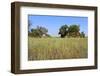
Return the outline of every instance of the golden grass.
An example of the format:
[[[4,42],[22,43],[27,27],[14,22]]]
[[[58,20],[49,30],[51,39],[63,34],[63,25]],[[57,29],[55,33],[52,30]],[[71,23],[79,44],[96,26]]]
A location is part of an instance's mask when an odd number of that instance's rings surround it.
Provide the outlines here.
[[[59,59],[66,59],[81,58],[87,58],[88,48],[87,42],[87,38],[35,38],[29,37],[28,40],[28,60],[44,60]]]

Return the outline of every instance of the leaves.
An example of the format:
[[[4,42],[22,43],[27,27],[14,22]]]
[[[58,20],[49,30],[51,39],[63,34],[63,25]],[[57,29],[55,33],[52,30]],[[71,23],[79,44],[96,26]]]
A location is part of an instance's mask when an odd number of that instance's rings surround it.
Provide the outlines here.
[[[44,27],[38,26],[36,27],[38,28],[34,29],[32,27],[31,32],[29,36],[36,37],[42,37],[44,34],[50,36],[47,34],[48,30]]]
[[[85,33],[83,32],[80,33],[80,26],[75,24],[74,25],[70,25],[69,27],[65,24],[66,25],[62,25],[59,30],[59,34],[61,35],[61,38],[63,38],[67,36],[68,37],[85,37]]]
[[[59,34],[61,34],[61,37],[64,38],[67,34],[68,30],[68,26],[66,24],[62,26],[61,27],[59,30]]]

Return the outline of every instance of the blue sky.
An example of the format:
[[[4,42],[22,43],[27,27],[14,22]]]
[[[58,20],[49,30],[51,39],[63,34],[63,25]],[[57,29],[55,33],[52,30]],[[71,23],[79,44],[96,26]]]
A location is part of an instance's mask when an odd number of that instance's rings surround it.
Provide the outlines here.
[[[52,36],[58,36],[59,29],[62,25],[67,24],[69,26],[73,24],[81,25],[80,26],[80,32],[84,31],[87,37],[88,31],[88,17],[82,17],[68,16],[52,16],[48,15],[50,16],[46,15],[30,15],[29,14],[28,19],[31,23],[31,25],[32,23],[31,28],[36,28],[37,26],[41,26],[47,28],[48,30],[48,34],[50,34]]]

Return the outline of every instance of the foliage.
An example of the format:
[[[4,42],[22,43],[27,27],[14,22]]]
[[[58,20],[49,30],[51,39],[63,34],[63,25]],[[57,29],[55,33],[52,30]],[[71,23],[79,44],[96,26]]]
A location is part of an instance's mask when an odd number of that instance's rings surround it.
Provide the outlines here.
[[[40,31],[42,35],[47,33],[48,31],[45,27],[39,26],[37,26],[37,30],[39,30]]]
[[[84,38],[85,37],[85,33],[83,32],[80,33],[80,26],[75,24],[73,25],[67,26],[69,25],[64,24],[66,25],[62,25],[59,30],[59,31],[58,35],[59,33],[61,38],[65,38],[66,36],[69,37],[83,37]],[[36,26],[38,27],[34,29],[35,28],[30,28],[32,24],[30,23],[32,22],[28,21],[28,35],[32,37],[40,37],[38,38],[45,37],[52,37],[48,34],[46,33],[48,33],[48,29],[44,27],[40,26]]]
[[[61,34],[61,38],[64,38],[68,32],[68,26],[66,24],[62,26],[61,27],[59,30],[59,34]]]
[[[31,29],[31,33],[33,37],[41,37],[42,36],[42,32],[40,30],[36,29]]]
[[[29,35],[29,36],[36,37],[41,37],[45,34],[46,36],[48,31],[45,27],[37,26],[36,30],[35,28],[34,30],[32,27],[31,32]],[[49,36],[49,35],[48,34],[48,36]]]
[[[68,29],[69,32],[79,32],[80,31],[80,27],[77,25],[70,25]]]
[[[81,32],[80,36],[84,38],[85,37],[85,33],[83,32]]]
[[[85,33],[83,32],[80,33],[80,29],[79,25],[70,25],[69,27],[65,24],[66,25],[62,25],[59,30],[59,34],[61,35],[61,38],[63,38],[67,36],[68,37],[85,37]]]
[[[80,32],[78,31],[80,31],[80,27],[77,25],[71,25],[70,27],[69,25],[68,32],[68,36],[71,37],[76,37],[80,36]]]

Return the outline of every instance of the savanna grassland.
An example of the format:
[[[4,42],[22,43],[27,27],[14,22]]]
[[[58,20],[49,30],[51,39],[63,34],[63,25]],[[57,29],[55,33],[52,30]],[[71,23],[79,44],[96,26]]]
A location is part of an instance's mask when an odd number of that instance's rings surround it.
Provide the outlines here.
[[[87,58],[88,54],[88,46],[87,41],[88,43],[87,39],[88,40],[87,38],[39,38],[29,37],[28,40],[28,60],[45,60],[60,59],[71,59],[76,58],[74,59],[79,58]]]

